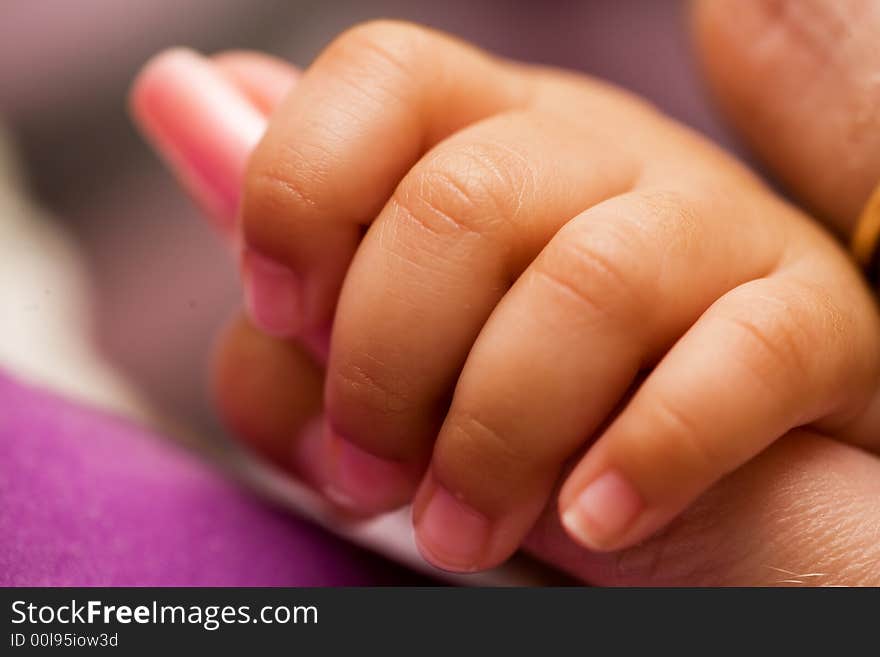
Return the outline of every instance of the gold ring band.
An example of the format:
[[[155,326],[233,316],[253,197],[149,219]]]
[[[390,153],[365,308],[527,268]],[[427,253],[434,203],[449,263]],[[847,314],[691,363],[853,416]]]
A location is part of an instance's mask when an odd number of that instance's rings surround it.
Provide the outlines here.
[[[869,198],[860,216],[851,241],[851,250],[856,260],[864,269],[872,266],[872,261],[877,260],[878,242],[880,242],[880,185],[878,185]]]

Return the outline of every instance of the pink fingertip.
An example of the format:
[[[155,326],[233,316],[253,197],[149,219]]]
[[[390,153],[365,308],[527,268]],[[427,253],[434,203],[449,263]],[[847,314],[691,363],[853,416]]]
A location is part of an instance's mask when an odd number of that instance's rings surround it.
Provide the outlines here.
[[[209,215],[226,232],[231,232],[238,205],[247,159],[266,129],[266,119],[229,80],[220,73],[208,59],[190,50],[180,48],[163,52],[148,62],[135,81],[131,94],[132,113],[138,125],[184,186]]]
[[[489,540],[490,524],[487,517],[467,505],[442,486],[436,486],[416,524],[416,539],[419,550],[426,559],[437,567],[454,572],[471,572],[477,569]]]
[[[613,544],[628,529],[643,510],[644,504],[640,495],[629,481],[616,470],[609,470],[587,485],[562,515],[562,524],[570,534],[588,548],[602,550]]]
[[[329,428],[325,435],[327,442],[326,446],[329,463],[325,469],[330,475],[324,492],[333,501],[346,509],[361,513],[371,514],[390,510],[404,502],[406,496],[414,485],[415,476],[413,470],[405,464],[384,459],[368,452],[351,442],[336,435]]]
[[[324,422],[322,417],[317,417],[308,422],[303,428],[299,437],[294,443],[294,448],[292,456],[292,464],[295,471],[304,479],[317,488],[322,487],[327,477],[323,467],[324,463],[323,457],[324,449],[323,427]]]
[[[294,337],[299,331],[302,320],[302,292],[300,279],[291,269],[250,249],[245,249],[242,260],[242,274],[244,285],[246,306],[250,317],[256,326],[266,333],[278,337]]]

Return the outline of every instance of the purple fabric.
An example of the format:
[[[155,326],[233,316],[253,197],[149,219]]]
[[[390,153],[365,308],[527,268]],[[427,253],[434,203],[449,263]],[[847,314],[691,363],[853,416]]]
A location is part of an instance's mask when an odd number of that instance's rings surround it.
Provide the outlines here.
[[[340,540],[306,522],[262,503],[181,449],[123,421],[20,384],[0,373],[0,586],[162,586],[287,586],[397,584],[418,582],[422,579]]]

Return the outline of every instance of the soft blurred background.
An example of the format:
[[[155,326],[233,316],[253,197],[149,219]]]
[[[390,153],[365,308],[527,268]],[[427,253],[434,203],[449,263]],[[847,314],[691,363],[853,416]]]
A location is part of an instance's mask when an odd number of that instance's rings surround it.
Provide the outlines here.
[[[703,91],[690,52],[684,4],[674,0],[596,0],[533,2],[479,0],[346,0],[335,2],[316,0],[3,0],[0,4],[0,124],[4,124],[24,171],[19,183],[69,234],[84,258],[87,283],[93,293],[91,337],[101,354],[138,387],[162,414],[210,436],[219,431],[204,387],[213,335],[239,302],[239,293],[230,257],[132,128],[126,113],[126,90],[138,67],[152,54],[168,46],[187,45],[208,53],[231,48],[251,48],[269,51],[304,67],[335,34],[358,21],[379,17],[405,18],[443,29],[510,57],[574,69],[606,78],[650,98],[665,111],[728,146],[732,145]],[[0,313],[17,313],[27,309],[6,307]]]

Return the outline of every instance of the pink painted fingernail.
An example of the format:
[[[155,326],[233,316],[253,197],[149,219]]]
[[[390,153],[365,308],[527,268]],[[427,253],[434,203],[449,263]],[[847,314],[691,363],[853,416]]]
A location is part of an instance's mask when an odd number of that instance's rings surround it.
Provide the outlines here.
[[[204,57],[187,49],[172,49],[157,56],[146,65],[135,82],[131,94],[131,105],[134,118],[146,136],[196,201],[224,231],[231,232],[237,208],[247,159],[265,130],[266,118]]]
[[[328,480],[324,492],[331,500],[347,509],[361,513],[371,514],[390,510],[404,503],[415,486],[417,472],[406,464],[380,458],[368,452],[351,442],[338,436],[331,430],[327,429],[325,435],[327,456],[329,463],[325,470],[328,474]]]
[[[291,269],[250,249],[246,249],[242,258],[242,273],[245,295],[245,302],[250,316],[255,325],[267,334],[279,337],[294,337],[300,328],[302,320],[302,295],[300,279]]]
[[[456,572],[472,572],[478,568],[489,539],[490,525],[488,518],[460,500],[442,486],[436,486],[418,520],[415,528],[417,545],[425,558],[439,568]]]
[[[610,470],[596,479],[584,489],[562,515],[562,523],[572,536],[588,547],[594,549],[605,549],[620,537],[642,511],[644,504],[640,495],[624,476],[615,470]]]
[[[297,474],[316,488],[321,488],[326,480],[323,455],[324,449],[323,427],[324,422],[322,417],[317,417],[308,422],[303,428],[299,437],[294,442],[294,447],[292,455],[292,465]]]

